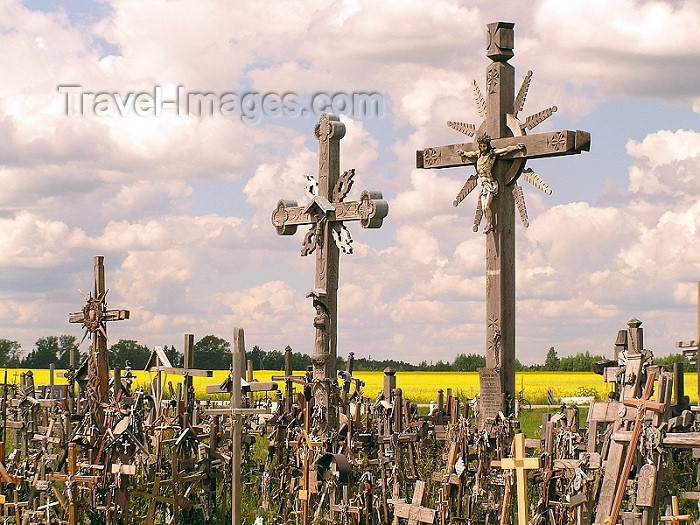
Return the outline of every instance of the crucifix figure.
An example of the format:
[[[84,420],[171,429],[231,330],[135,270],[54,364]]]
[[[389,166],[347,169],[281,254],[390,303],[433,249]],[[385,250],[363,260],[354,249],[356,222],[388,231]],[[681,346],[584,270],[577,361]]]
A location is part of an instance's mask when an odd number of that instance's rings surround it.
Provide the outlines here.
[[[307,296],[312,298],[316,314],[314,320],[316,333],[312,358],[314,383],[314,400],[317,412],[331,427],[335,426],[334,410],[331,404],[331,383],[336,381],[337,333],[337,295],[340,251],[352,254],[352,239],[343,221],[359,220],[363,228],[379,228],[388,212],[388,205],[380,192],[364,190],[358,201],[343,202],[354,182],[354,169],[340,174],[340,141],[345,134],[345,127],[336,115],[323,114],[315,128],[315,135],[319,143],[319,158],[318,181],[306,174],[307,189],[312,199],[308,205],[299,207],[295,201],[280,200],[272,215],[272,222],[280,235],[293,235],[299,225],[311,225],[304,238],[302,256],[316,253],[315,287]]]
[[[88,403],[96,412],[101,425],[102,415],[101,404],[109,402],[109,366],[107,354],[107,340],[106,322],[129,319],[129,310],[108,310],[105,299],[108,291],[105,284],[104,256],[94,256],[94,293],[87,297],[83,296],[85,303],[81,312],[69,314],[69,323],[81,323],[86,330],[85,335],[91,334],[91,345],[88,360]]]
[[[532,74],[528,72],[516,97],[514,68],[507,61],[514,56],[514,23],[497,22],[487,25],[487,55],[492,61],[486,71],[486,98],[474,81],[473,89],[479,113],[483,120],[479,127],[469,123],[448,122],[448,126],[471,137],[478,137],[477,142],[432,147],[417,151],[417,168],[448,168],[476,164],[477,173],[470,176],[453,202],[456,207],[476,186],[481,185],[473,230],[477,231],[482,218],[486,214],[484,229],[486,236],[486,295],[487,303],[486,356],[487,368],[482,368],[479,417],[479,426],[483,427],[484,421],[495,417],[499,411],[512,412],[511,402],[515,397],[515,236],[514,232],[516,207],[525,226],[529,225],[522,189],[518,184],[519,176],[546,193],[552,192],[539,176],[524,165],[528,159],[577,154],[590,148],[590,134],[583,131],[555,131],[532,135],[525,134],[558,110],[555,106],[540,111],[521,121],[517,114],[523,109]]]

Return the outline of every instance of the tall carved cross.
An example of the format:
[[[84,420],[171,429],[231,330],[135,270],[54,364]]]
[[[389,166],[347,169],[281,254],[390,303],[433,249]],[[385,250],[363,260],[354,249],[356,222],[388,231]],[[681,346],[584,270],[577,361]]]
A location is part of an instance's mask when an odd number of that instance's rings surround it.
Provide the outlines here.
[[[388,212],[388,204],[383,199],[381,192],[365,190],[358,201],[343,202],[353,184],[354,169],[340,174],[340,141],[345,134],[345,127],[336,115],[323,114],[315,128],[315,135],[319,143],[319,163],[317,187],[314,178],[307,176],[312,200],[307,206],[298,206],[296,201],[280,200],[272,215],[272,222],[280,235],[293,235],[299,225],[311,225],[310,230],[304,238],[302,256],[316,252],[315,288],[310,292],[316,312],[314,323],[316,334],[312,357],[314,384],[314,399],[319,409],[328,411],[330,404],[330,382],[336,380],[337,334],[337,296],[340,250],[352,254],[350,234],[342,223],[346,221],[359,220],[363,228],[379,228]]]
[[[521,121],[517,113],[523,109],[532,73],[528,73],[516,97],[514,68],[507,62],[514,54],[514,23],[496,22],[487,25],[487,56],[493,61],[486,69],[486,97],[484,98],[475,80],[473,87],[479,113],[483,120],[480,126],[458,122],[448,122],[449,126],[486,144],[491,137],[491,150],[481,150],[477,142],[455,144],[417,150],[417,168],[440,168],[459,167],[476,164],[478,173],[469,178],[453,203],[455,207],[478,185],[481,191],[474,226],[476,232],[484,214],[487,219],[484,231],[486,235],[486,358],[489,383],[496,376],[499,388],[481,389],[480,427],[486,418],[494,418],[498,412],[507,410],[506,402],[515,398],[515,235],[514,230],[516,205],[526,227],[528,222],[522,190],[517,181],[520,176],[546,193],[551,193],[550,189],[532,170],[523,168],[527,159],[562,156],[588,151],[590,144],[590,134],[582,131],[556,131],[532,135],[525,134],[558,110],[555,106],[541,111]]]
[[[105,283],[104,256],[94,256],[94,292],[87,297],[83,296],[85,303],[81,312],[69,314],[69,323],[81,323],[86,331],[86,336],[90,333],[92,342],[88,359],[88,383],[95,398],[91,401],[98,406],[102,403],[107,403],[109,395],[109,366],[107,354],[107,337],[106,322],[129,319],[129,310],[108,310],[106,303],[107,290]]]

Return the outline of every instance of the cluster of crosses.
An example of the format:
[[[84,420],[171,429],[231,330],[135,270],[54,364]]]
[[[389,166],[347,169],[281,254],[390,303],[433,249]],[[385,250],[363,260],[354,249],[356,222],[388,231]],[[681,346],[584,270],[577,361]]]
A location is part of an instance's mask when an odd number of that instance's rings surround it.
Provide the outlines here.
[[[683,393],[682,366],[669,372],[655,365],[643,344],[641,322],[633,318],[616,337],[614,359],[597,365],[597,371],[612,385],[610,399],[590,404],[587,431],[579,426],[578,408],[571,406],[543,417],[541,438],[528,440],[520,431],[515,412],[515,210],[526,227],[529,223],[520,179],[549,194],[550,188],[525,162],[531,159],[577,154],[589,150],[590,135],[580,130],[526,134],[558,110],[553,106],[520,120],[532,75],[530,71],[515,94],[513,23],[488,24],[486,85],[483,94],[476,81],[472,87],[482,123],[448,122],[450,127],[476,140],[417,151],[417,168],[476,167],[453,202],[456,207],[475,189],[479,192],[473,229],[486,235],[486,367],[480,370],[479,399],[465,403],[449,389],[437,391],[437,405],[423,417],[397,386],[396,371],[386,368],[383,388],[376,399],[365,397],[361,380],[353,376],[353,353],[341,374],[335,369],[338,352],[338,290],[340,253],[352,253],[352,236],[344,223],[358,220],[363,228],[380,228],[389,208],[380,191],[362,191],[358,200],[346,200],[354,183],[355,170],[340,171],[340,143],[346,128],[336,116],[323,114],[314,131],[319,144],[318,178],[307,176],[308,205],[280,199],[271,216],[279,235],[293,235],[299,226],[309,226],[302,243],[302,255],[315,254],[315,279],[310,293],[315,334],[310,368],[295,376],[287,346],[284,373],[269,383],[254,382],[251,362],[246,362],[243,329],[235,328],[231,370],[226,382],[209,386],[206,392],[225,397],[225,401],[197,400],[192,378],[213,374],[193,367],[194,334],[185,334],[183,367],[174,367],[160,347],[154,350],[146,367],[153,375],[148,389],[134,388],[132,371],[116,369],[110,377],[107,355],[107,322],[129,319],[129,310],[108,310],[103,257],[95,257],[95,285],[81,311],[70,315],[69,322],[80,324],[90,338],[89,358],[79,367],[72,359],[66,385],[35,386],[31,371],[23,375],[18,387],[4,382],[0,450],[0,520],[19,524],[137,523],[242,522],[242,494],[252,494],[260,513],[276,523],[378,523],[533,524],[655,525],[659,520],[676,524],[691,518],[680,512],[679,499],[700,501],[700,490],[674,494],[664,474],[673,454],[700,450],[700,433],[696,431],[698,411]],[[263,460],[252,452],[256,437],[267,441],[267,454]],[[184,376],[176,388],[167,382],[167,374]]]

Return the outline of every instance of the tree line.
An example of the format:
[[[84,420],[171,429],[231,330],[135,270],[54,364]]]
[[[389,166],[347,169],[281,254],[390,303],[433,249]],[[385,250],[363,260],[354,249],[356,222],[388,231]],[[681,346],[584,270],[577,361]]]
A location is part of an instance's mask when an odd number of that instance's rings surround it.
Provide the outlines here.
[[[75,336],[64,334],[59,336],[49,336],[38,339],[34,348],[25,355],[21,346],[17,341],[0,338],[0,367],[15,368],[47,368],[53,363],[57,369],[69,368],[71,351],[74,353],[74,362],[77,367],[86,356]],[[439,360],[435,363],[423,361],[416,365],[404,361],[391,359],[377,360],[370,357],[354,358],[354,371],[381,371],[388,367],[401,371],[475,371],[486,366],[485,356],[460,353],[451,362]],[[225,370],[231,367],[231,347],[228,341],[213,335],[207,335],[193,345],[193,367],[198,369]],[[547,353],[544,363],[526,366],[516,359],[515,366],[516,371],[530,370],[553,371],[591,371],[594,363],[607,359],[600,355],[591,355],[588,351],[571,356],[560,357],[553,345]],[[107,348],[110,366],[124,369],[127,365],[136,370],[144,369],[151,354],[151,349],[131,339],[122,339]],[[284,370],[284,352],[275,349],[266,351],[255,345],[246,354],[246,359],[251,360],[254,368],[258,370]],[[685,371],[696,371],[696,365],[691,365],[688,359],[681,354],[673,354],[660,358],[655,358],[655,363],[670,368],[676,362],[685,364]],[[163,349],[173,367],[183,367],[183,353],[174,346],[164,345]],[[297,371],[302,370],[311,365],[310,355],[299,352],[292,352],[292,368]],[[336,366],[340,370],[346,369],[346,360],[338,355]]]

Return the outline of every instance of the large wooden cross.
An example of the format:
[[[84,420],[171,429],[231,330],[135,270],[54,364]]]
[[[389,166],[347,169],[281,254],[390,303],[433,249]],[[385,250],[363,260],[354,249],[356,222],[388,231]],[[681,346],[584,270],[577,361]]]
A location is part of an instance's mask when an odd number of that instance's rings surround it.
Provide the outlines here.
[[[520,176],[546,193],[551,193],[548,187],[532,170],[523,168],[527,159],[562,156],[588,151],[590,143],[590,134],[582,131],[556,131],[526,136],[526,131],[532,129],[556,111],[556,106],[541,111],[521,121],[517,115],[523,108],[532,73],[528,73],[516,97],[514,68],[507,62],[514,54],[514,23],[496,22],[487,25],[487,56],[493,61],[486,69],[486,95],[484,99],[475,81],[473,86],[478,109],[483,121],[479,127],[461,122],[448,122],[449,127],[484,141],[486,133],[491,139],[491,166],[476,142],[433,147],[417,151],[417,168],[440,168],[459,167],[476,164],[478,174],[471,176],[453,203],[455,207],[478,185],[481,191],[474,228],[477,230],[484,212],[488,211],[486,232],[486,299],[487,304],[486,357],[488,377],[484,382],[496,383],[496,389],[481,387],[480,427],[485,418],[494,418],[498,412],[507,410],[506,402],[515,398],[515,237],[514,230],[516,205],[526,227],[528,222],[522,190],[516,182]]]
[[[603,520],[603,525],[616,525],[623,499],[626,493],[626,486],[637,452],[637,448],[641,437],[645,415],[647,410],[649,410],[660,413],[665,411],[665,404],[660,402],[651,400],[654,384],[656,377],[656,371],[648,371],[644,390],[641,399],[624,399],[623,402],[625,406],[633,407],[637,410],[631,438],[627,448],[625,460],[617,482],[617,487],[609,516]],[[601,509],[598,509],[598,514],[601,515]],[[599,522],[598,515],[595,521]]]
[[[87,297],[83,296],[85,303],[81,312],[69,314],[69,323],[81,323],[86,331],[86,336],[90,333],[92,340],[89,357],[88,372],[88,383],[96,397],[95,401],[99,404],[108,402],[109,392],[109,366],[107,354],[107,337],[106,322],[129,319],[129,310],[108,310],[106,303],[107,290],[105,283],[104,256],[94,256],[94,293]]]
[[[307,206],[298,206],[295,201],[280,200],[272,215],[272,222],[281,236],[295,234],[298,225],[312,225],[303,242],[302,256],[316,252],[315,285],[309,296],[313,297],[313,305],[316,309],[314,323],[316,334],[312,358],[314,370],[315,392],[314,398],[317,405],[325,410],[329,409],[329,383],[336,380],[337,334],[337,296],[340,250],[352,254],[351,238],[343,223],[347,221],[359,220],[363,228],[379,228],[388,212],[388,204],[383,199],[381,192],[364,190],[359,201],[343,202],[353,184],[354,170],[349,170],[340,175],[340,141],[345,134],[345,127],[336,115],[323,114],[315,128],[315,135],[319,142],[319,163],[317,187],[314,179],[307,175],[309,193],[314,197]]]
[[[516,475],[518,523],[520,525],[527,525],[528,521],[529,507],[527,491],[527,477],[526,470],[539,468],[539,457],[527,458],[525,455],[525,439],[524,434],[519,433],[514,436],[513,443],[513,458],[503,458],[500,466],[504,469],[515,470]]]

